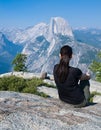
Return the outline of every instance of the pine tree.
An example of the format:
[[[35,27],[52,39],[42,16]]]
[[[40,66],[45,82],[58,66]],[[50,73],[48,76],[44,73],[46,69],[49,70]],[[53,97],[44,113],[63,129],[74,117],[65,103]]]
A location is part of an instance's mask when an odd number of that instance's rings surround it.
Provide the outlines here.
[[[27,71],[27,67],[26,67],[25,63],[27,59],[26,55],[24,54],[17,54],[13,61],[12,62],[13,66],[14,64],[14,71],[23,71],[23,72]]]
[[[95,74],[95,76],[96,80],[101,82],[101,52],[99,52],[98,55],[98,59],[93,61],[90,66],[91,72],[92,70]]]

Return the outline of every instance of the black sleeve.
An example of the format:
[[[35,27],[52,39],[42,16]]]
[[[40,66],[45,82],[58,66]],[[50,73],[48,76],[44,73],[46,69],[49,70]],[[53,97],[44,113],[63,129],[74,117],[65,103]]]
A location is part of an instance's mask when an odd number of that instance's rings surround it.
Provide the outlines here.
[[[58,83],[58,79],[56,74],[56,70],[57,70],[58,65],[57,63],[54,67],[53,72],[54,80],[57,85]]]
[[[79,79],[80,79],[82,75],[82,71],[78,68],[76,70],[76,78]]]
[[[53,74],[55,80],[56,78],[56,71],[57,65],[55,65],[53,70]]]

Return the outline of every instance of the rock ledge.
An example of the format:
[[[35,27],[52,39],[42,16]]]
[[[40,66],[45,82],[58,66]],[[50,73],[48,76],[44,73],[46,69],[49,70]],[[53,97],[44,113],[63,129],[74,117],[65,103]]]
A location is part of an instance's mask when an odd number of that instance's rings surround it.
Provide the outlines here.
[[[29,94],[23,94],[15,92],[1,91],[0,94],[0,130],[69,130],[89,130],[101,130],[101,104],[95,104],[82,108],[74,108],[71,106],[67,104],[62,102],[58,99],[50,98],[43,98],[35,95]]]

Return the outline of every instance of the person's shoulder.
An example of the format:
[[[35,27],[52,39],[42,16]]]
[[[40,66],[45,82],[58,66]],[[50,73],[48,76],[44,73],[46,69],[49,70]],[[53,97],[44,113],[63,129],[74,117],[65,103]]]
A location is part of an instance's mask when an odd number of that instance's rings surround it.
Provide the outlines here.
[[[73,71],[81,71],[79,68],[70,66],[70,69]]]
[[[57,68],[59,64],[55,64],[54,67],[55,68]]]
[[[54,67],[54,71],[56,71],[58,66],[58,64],[55,64]]]
[[[82,74],[82,72],[79,68],[73,67],[72,66],[70,72],[71,70],[71,72],[74,76],[79,78]]]

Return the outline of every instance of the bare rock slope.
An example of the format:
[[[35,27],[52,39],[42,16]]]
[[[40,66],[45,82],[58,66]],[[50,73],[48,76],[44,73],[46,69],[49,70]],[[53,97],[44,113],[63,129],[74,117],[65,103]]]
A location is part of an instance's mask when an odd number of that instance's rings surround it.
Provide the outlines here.
[[[0,94],[0,130],[101,130],[101,104],[95,104],[82,108],[74,108],[65,103],[61,102],[59,99],[51,98],[43,98],[35,95],[29,94],[24,94],[13,92],[8,92],[1,91]]]

